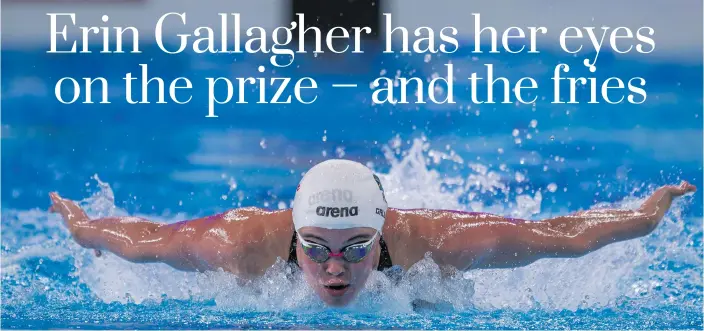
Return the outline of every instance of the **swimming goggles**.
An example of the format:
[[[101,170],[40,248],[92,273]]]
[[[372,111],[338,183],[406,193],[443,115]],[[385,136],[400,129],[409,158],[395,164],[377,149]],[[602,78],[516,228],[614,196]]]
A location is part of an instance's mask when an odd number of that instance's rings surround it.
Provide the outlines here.
[[[342,248],[340,253],[332,253],[328,247],[321,245],[305,241],[299,234],[298,237],[301,243],[304,252],[310,259],[318,263],[324,263],[331,257],[341,257],[348,262],[353,263],[358,263],[368,256],[373,246],[374,241],[379,231],[368,241],[363,243],[355,244]]]

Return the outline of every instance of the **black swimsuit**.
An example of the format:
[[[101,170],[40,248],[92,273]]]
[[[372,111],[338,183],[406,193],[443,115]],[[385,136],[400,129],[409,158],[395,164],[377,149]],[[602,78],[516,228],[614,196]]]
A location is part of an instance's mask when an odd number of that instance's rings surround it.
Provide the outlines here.
[[[382,235],[380,241],[381,251],[379,263],[377,270],[382,271],[390,268],[393,266],[389,252],[385,242]],[[297,240],[297,233],[294,231],[289,254],[288,262],[295,263],[297,266],[298,264],[296,252]]]

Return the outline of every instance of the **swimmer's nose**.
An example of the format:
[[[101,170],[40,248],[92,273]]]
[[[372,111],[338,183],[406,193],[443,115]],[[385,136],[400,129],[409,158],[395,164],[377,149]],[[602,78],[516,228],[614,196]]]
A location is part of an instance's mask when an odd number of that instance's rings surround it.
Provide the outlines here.
[[[327,262],[326,268],[326,272],[331,275],[336,276],[338,276],[344,273],[345,269],[344,262],[339,260],[340,259],[329,259]]]

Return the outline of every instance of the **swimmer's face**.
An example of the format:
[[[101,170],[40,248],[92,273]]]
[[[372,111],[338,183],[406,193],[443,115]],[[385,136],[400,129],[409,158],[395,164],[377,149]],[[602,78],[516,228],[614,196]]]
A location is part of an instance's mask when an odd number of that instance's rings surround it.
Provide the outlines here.
[[[360,262],[356,263],[347,262],[343,257],[334,256],[322,263],[314,262],[303,250],[300,241],[297,246],[298,261],[308,283],[326,304],[333,306],[345,306],[355,298],[359,291],[364,285],[367,279],[378,263],[380,252],[379,244],[380,236],[377,235],[370,253]],[[298,230],[301,237],[307,242],[321,245],[330,249],[333,254],[338,253],[344,248],[351,245],[368,242],[377,232],[374,228],[362,227],[358,228],[334,230],[314,227],[304,227]],[[341,285],[345,288],[335,287]]]

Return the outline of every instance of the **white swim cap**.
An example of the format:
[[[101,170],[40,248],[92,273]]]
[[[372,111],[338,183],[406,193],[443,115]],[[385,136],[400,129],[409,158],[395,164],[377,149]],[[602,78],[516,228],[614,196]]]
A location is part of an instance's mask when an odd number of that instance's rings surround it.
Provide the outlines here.
[[[293,220],[296,230],[306,226],[320,227],[330,229],[343,229],[361,227],[369,227],[374,228],[381,232],[383,226],[388,205],[379,178],[367,167],[357,162],[346,160],[335,159],[322,162],[311,168],[302,179],[297,189],[293,205]]]

